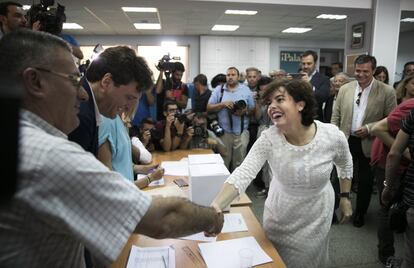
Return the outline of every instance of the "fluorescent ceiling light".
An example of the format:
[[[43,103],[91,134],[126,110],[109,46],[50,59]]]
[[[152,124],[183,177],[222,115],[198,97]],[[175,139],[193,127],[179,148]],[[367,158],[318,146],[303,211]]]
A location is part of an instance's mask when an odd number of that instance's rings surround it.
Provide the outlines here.
[[[316,17],[316,18],[320,19],[324,19],[341,20],[347,18],[347,15],[342,15],[326,14],[322,14]]]
[[[239,25],[214,25],[211,30],[214,31],[234,31],[238,29],[239,27]]]
[[[136,29],[149,30],[157,30],[161,29],[161,25],[158,23],[134,23],[134,25]]]
[[[29,10],[31,6],[32,5],[23,5],[22,8],[24,10]]]
[[[125,12],[141,12],[150,13],[154,13],[158,11],[157,8],[151,7],[122,7],[122,10]]]
[[[82,26],[76,23],[63,23],[63,29],[85,29]]]
[[[312,30],[312,28],[303,28],[292,27],[288,28],[282,31],[284,33],[304,33]]]
[[[257,11],[245,10],[227,10],[226,9],[225,14],[240,15],[256,15],[257,13]]]
[[[414,22],[414,18],[403,18],[405,19],[401,19],[401,22]]]

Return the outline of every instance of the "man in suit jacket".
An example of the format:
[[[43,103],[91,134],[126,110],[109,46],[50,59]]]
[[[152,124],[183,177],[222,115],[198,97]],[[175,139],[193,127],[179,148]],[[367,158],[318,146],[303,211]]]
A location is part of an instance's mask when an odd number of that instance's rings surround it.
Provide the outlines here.
[[[369,205],[372,191],[373,181],[373,176],[370,166],[370,157],[371,145],[374,137],[370,136],[370,130],[375,122],[385,118],[396,105],[396,99],[394,91],[392,87],[374,79],[373,75],[376,67],[376,60],[373,56],[367,55],[361,55],[355,61],[355,76],[356,80],[348,83],[341,87],[334,105],[331,122],[339,127],[345,134],[347,138],[354,163],[354,172],[357,172],[359,181],[358,188],[357,201],[353,223],[355,227],[360,227],[364,225],[364,217]]]
[[[318,59],[318,54],[314,51],[308,50],[303,53],[301,57],[302,69],[303,74],[302,79],[308,81],[312,84],[315,97],[317,101],[318,105],[317,115],[318,115],[317,119],[320,121],[325,122],[323,115],[323,104],[329,99],[330,93],[330,82],[328,77],[319,73],[316,69],[316,63]]]

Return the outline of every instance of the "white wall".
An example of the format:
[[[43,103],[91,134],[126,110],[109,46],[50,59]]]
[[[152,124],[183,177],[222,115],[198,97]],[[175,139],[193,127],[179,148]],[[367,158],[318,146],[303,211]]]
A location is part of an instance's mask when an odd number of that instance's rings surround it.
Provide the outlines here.
[[[95,45],[99,43],[105,45],[129,45],[137,49],[138,44],[141,45],[161,45],[162,41],[176,41],[178,46],[189,46],[189,68],[190,69],[186,70],[188,79],[192,81],[192,79],[199,73],[200,55],[199,40],[199,36],[127,36],[123,35],[117,36],[108,36],[98,35],[94,36],[84,35],[75,36],[75,37],[81,45]],[[157,64],[155,63],[147,62],[150,64]]]
[[[314,50],[319,53],[320,49],[344,49],[344,41],[335,41],[323,40],[319,41],[311,40],[300,40],[278,39],[271,39],[270,44],[270,70],[279,69],[280,67],[280,50]]]
[[[406,32],[400,33],[398,51],[396,67],[396,73],[394,82],[395,81],[399,81],[401,78],[401,76],[403,69],[404,64],[409,61],[414,61],[414,53],[413,49],[414,39],[414,31],[410,31],[412,32]]]

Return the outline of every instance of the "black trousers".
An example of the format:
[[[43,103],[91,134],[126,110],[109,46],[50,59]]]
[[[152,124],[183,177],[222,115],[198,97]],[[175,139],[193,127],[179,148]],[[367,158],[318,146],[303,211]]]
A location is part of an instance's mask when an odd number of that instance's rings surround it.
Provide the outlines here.
[[[348,142],[351,154],[353,159],[354,171],[354,177],[357,176],[359,180],[358,185],[358,190],[356,204],[355,214],[365,215],[369,206],[372,192],[373,184],[373,175],[372,170],[370,164],[370,158],[366,157],[362,151],[361,140],[360,138],[353,136],[349,136]]]
[[[378,230],[377,228],[378,246],[377,244],[379,257],[383,262],[389,257],[394,255],[395,251],[394,246],[394,237],[393,232],[390,228],[389,223],[389,209],[384,207],[381,200],[381,194],[384,188],[383,183],[385,179],[385,170],[380,167],[374,167],[374,171],[377,182],[378,190],[378,195],[380,204],[380,208],[378,212]]]

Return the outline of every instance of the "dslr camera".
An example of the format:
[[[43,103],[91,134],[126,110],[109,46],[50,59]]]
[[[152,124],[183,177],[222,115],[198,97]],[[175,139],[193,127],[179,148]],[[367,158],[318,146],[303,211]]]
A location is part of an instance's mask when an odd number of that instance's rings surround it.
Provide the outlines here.
[[[163,70],[170,73],[174,70],[174,62],[169,62],[172,60],[180,60],[180,57],[173,57],[171,58],[169,54],[165,55],[159,60],[159,61],[157,66],[156,66],[158,70]]]
[[[206,128],[202,125],[195,125],[193,126],[194,130],[194,137],[204,138],[208,138],[208,133]]]
[[[245,109],[247,106],[247,105],[246,101],[243,100],[239,100],[235,102],[233,108],[232,113],[234,113],[241,110]]]
[[[28,10],[27,15],[27,19],[31,27],[35,22],[40,21],[40,31],[48,32],[55,35],[59,35],[62,30],[63,24],[66,20],[66,16],[64,12],[65,10],[65,6],[61,5],[58,2],[57,7],[53,7],[55,0],[41,0],[39,4],[35,4]]]
[[[219,124],[217,114],[208,114],[207,117],[208,122],[208,126],[215,134],[215,135],[219,137],[223,135],[224,134],[224,130]]]
[[[153,128],[151,130],[150,128],[151,140],[152,142],[157,141],[158,141],[162,138],[161,134],[157,129]]]
[[[180,123],[185,123],[185,125],[190,126],[192,122],[191,121],[187,116],[187,114],[178,112],[174,114],[175,118],[177,118]]]

